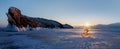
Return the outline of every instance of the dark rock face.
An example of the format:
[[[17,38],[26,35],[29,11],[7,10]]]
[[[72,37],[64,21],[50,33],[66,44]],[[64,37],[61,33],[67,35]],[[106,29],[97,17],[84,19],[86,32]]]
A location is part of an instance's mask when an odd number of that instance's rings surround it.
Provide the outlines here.
[[[40,27],[47,28],[63,28],[63,25],[60,23],[56,21],[52,20],[50,20],[42,18],[32,18],[33,20],[37,22],[40,26]]]
[[[68,24],[64,24],[63,27],[66,28],[74,28],[72,26]]]
[[[33,28],[39,27],[39,25],[33,20],[22,14],[21,13],[21,12],[18,8],[14,7],[10,7],[8,11],[8,13],[6,13],[6,14],[8,18],[8,23],[11,25],[15,25],[19,28],[25,27],[29,26]]]
[[[64,25],[56,21],[52,20],[50,20],[42,18],[30,18],[37,22],[40,26],[40,27],[47,28],[64,28],[69,29],[74,27],[68,24],[64,24]]]

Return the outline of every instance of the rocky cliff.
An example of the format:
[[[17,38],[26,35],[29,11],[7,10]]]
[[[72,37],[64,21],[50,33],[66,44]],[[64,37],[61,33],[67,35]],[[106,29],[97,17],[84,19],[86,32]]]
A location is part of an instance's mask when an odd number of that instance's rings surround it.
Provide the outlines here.
[[[64,26],[60,23],[56,21],[52,20],[50,20],[42,18],[37,18],[29,17],[25,15],[23,15],[19,9],[15,7],[11,7],[8,9],[8,13],[6,13],[7,17],[8,17],[8,21],[9,25],[7,26],[16,26],[18,29],[19,30],[21,31],[21,28],[27,28],[27,27],[34,28],[42,27],[45,28],[64,28]],[[73,28],[73,27],[69,25],[70,26],[67,26],[67,28]],[[22,29],[24,30],[26,29]],[[66,27],[65,27],[65,28],[66,28]]]
[[[45,28],[65,28],[70,29],[68,28],[72,28],[74,27],[68,24],[62,24],[56,21],[47,19],[41,18],[32,18],[32,17],[30,18],[37,22],[40,26],[40,27]]]
[[[72,28],[74,27],[68,24],[64,24],[63,27],[64,28],[69,28],[67,29]]]
[[[60,23],[56,21],[52,20],[50,20],[42,18],[32,18],[33,20],[37,22],[40,26],[40,27],[47,28],[63,28],[63,25]]]
[[[26,28],[28,26],[34,28],[40,27],[35,21],[22,14],[20,10],[18,8],[14,7],[10,7],[8,10],[8,14],[7,12],[6,14],[8,18],[8,22],[12,27],[14,25],[18,27],[19,31],[21,28]]]

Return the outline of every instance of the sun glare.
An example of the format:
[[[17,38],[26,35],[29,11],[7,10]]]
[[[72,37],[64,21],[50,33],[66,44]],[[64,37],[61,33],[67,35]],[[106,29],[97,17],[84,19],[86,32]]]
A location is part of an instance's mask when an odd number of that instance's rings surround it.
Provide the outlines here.
[[[90,25],[90,23],[86,22],[84,25],[84,26],[89,27]]]

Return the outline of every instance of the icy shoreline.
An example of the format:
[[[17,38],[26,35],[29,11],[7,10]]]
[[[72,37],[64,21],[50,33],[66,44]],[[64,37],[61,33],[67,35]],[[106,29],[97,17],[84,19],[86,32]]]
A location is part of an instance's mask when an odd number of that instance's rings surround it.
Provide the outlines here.
[[[0,32],[0,49],[119,49],[120,47],[120,41],[119,43],[120,38],[119,35],[120,37],[120,32],[116,31],[117,32],[100,31],[94,30],[90,31],[90,34],[86,35],[82,34],[82,30],[80,29],[41,29],[39,30],[30,31],[18,32]]]

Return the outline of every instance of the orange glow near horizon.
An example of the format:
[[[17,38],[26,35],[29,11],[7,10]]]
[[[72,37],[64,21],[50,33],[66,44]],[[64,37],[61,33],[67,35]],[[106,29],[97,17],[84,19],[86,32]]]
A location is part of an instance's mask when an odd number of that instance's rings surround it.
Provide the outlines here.
[[[86,22],[84,25],[87,27],[91,26],[90,25],[90,23]]]
[[[90,23],[88,22],[87,22],[85,22],[83,26],[86,27],[94,26]]]
[[[95,22],[94,23],[92,22],[81,22],[77,25],[75,26],[84,26],[88,27],[93,26],[99,24]]]
[[[80,21],[76,22],[72,21],[66,21],[60,20],[60,22],[64,24],[69,24],[76,27],[79,26],[93,26],[101,23],[102,22],[90,21]],[[103,22],[102,24],[104,24]],[[66,23],[66,22],[67,22],[68,23]]]

